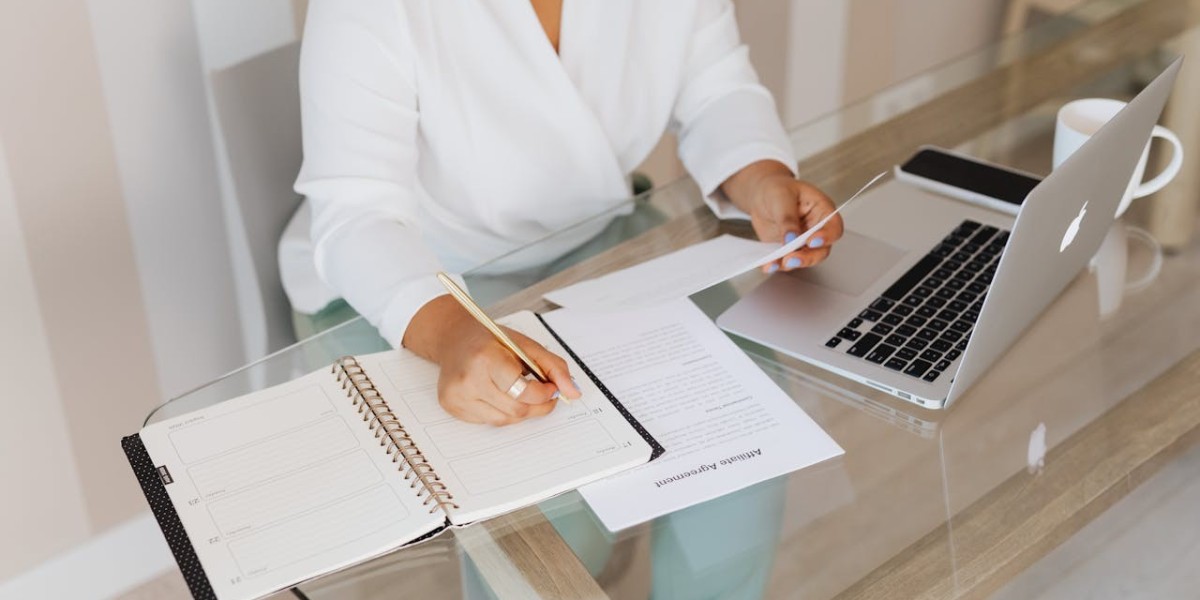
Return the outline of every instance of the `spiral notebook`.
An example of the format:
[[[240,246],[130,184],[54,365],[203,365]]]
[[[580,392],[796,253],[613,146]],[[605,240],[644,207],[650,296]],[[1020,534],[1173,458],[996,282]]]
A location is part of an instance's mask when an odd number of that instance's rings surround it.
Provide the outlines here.
[[[198,598],[253,599],[430,537],[450,526],[460,526],[520,508],[657,458],[664,450],[537,314],[522,311],[500,321],[567,359],[583,393],[581,400],[560,403],[550,415],[505,427],[469,424],[450,417],[437,402],[438,367],[405,350],[342,358],[332,366],[274,387],[150,425],[121,443],[193,595]]]

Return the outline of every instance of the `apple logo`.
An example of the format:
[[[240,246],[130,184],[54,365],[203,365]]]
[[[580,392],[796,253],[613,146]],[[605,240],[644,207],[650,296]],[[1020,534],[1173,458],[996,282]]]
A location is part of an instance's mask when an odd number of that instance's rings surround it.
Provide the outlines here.
[[[1081,207],[1078,215],[1070,223],[1060,243],[1060,253],[1064,251],[1074,240],[1080,228],[1081,222],[1087,211],[1087,201]]]

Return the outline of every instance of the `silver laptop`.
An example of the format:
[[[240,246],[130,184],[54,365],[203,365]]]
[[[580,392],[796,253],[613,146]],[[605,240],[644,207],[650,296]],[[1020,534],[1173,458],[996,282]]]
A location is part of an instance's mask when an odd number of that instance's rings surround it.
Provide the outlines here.
[[[942,197],[894,180],[872,190],[844,213],[847,232],[822,266],[773,276],[719,317],[716,323],[725,330],[927,408],[945,408],[963,394],[1057,296],[1096,252],[1113,221],[1117,207],[1163,108],[1183,59],[1176,60],[1105,126],[1029,194],[1016,218]]]

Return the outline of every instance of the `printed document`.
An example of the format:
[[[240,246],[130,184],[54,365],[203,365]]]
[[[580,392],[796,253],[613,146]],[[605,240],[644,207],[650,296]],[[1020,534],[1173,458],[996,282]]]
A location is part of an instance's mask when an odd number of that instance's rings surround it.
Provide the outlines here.
[[[880,179],[885,174],[881,172],[832,213],[790,242],[782,245],[746,239],[726,234],[613,273],[552,291],[543,297],[561,307],[596,312],[616,312],[681,299],[765,264],[778,260],[799,249],[832,218]]]
[[[723,333],[690,300],[684,299],[620,313],[594,313],[563,309],[543,315],[547,322],[567,339],[580,358],[667,451],[659,460],[581,487],[579,491],[608,529],[617,531],[843,454],[842,449]]]

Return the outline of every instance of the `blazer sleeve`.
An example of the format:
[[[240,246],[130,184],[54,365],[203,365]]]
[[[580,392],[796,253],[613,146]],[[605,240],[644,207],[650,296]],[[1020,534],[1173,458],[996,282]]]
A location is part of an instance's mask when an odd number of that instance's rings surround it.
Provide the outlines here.
[[[425,303],[446,292],[434,276],[441,268],[438,258],[424,241],[418,228],[418,205],[417,148],[418,105],[411,53],[404,42],[399,3],[382,0],[314,0],[309,6],[299,67],[304,160],[296,185],[297,192],[307,197],[312,207],[312,236],[316,271],[321,279],[378,329],[385,340],[399,348],[409,321]]]
[[[773,159],[783,163],[795,172],[796,162],[792,146],[777,113],[772,95],[760,82],[749,60],[748,49],[740,40],[733,6],[730,0],[699,0],[685,65],[685,72],[672,115],[672,128],[679,138],[679,158],[701,188],[706,201],[719,218],[749,218],[746,214],[735,207],[719,193],[719,185],[742,168],[758,160]]]

